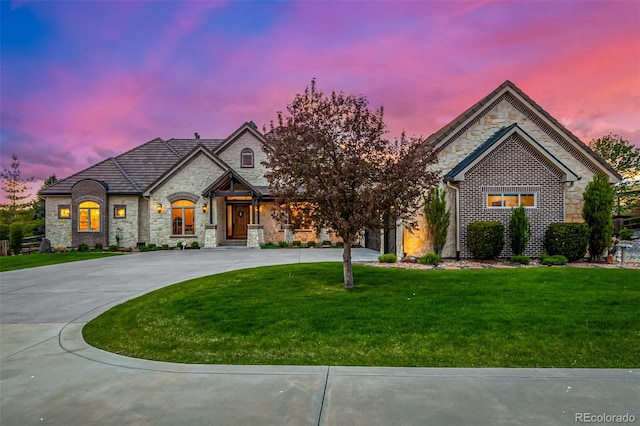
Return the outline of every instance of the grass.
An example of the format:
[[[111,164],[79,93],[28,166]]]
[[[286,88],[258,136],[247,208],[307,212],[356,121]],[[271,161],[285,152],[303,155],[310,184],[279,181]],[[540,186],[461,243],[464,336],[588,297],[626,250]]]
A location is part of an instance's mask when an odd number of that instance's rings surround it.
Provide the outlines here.
[[[636,368],[640,366],[640,273],[632,270],[545,268],[499,270],[431,271],[389,269],[354,265],[355,290],[343,289],[341,263],[326,263],[269,267],[231,272],[192,280],[156,291],[111,309],[86,325],[83,331],[85,341],[102,349],[139,358],[188,363],[294,365],[334,365],[456,367],[561,367]]]
[[[0,272],[43,266],[62,263],[72,262],[110,256],[118,255],[121,253],[93,252],[67,252],[65,253],[38,253],[14,256],[4,256],[0,257]]]

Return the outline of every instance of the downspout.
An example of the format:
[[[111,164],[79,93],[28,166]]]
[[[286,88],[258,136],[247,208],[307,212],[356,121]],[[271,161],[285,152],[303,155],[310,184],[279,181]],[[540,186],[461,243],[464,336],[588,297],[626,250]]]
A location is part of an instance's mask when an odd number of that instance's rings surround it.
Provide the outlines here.
[[[456,260],[459,261],[460,259],[460,229],[459,198],[459,188],[451,184],[451,182],[447,180],[447,186],[455,191],[455,220],[456,226],[455,224],[456,232]]]

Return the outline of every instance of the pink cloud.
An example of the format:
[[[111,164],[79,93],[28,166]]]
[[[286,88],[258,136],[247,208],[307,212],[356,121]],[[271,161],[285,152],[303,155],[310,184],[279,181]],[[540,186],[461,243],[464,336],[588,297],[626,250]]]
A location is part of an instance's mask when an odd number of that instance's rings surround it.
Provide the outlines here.
[[[43,178],[54,172],[62,178],[104,158],[122,152],[156,137],[191,137],[196,131],[205,137],[225,137],[246,120],[264,126],[316,77],[321,91],[338,90],[368,96],[372,109],[384,105],[391,138],[406,130],[409,135],[429,135],[509,78],[585,142],[614,130],[640,145],[640,5],[635,2],[542,2],[367,2],[340,2],[332,3],[310,2],[270,3],[243,28],[212,23],[236,3],[201,2],[165,3],[161,12],[154,14],[146,2],[118,2],[116,7],[106,2],[91,6],[91,15],[82,9],[27,2],[20,7],[29,7],[61,29],[66,44],[43,62],[34,62],[37,78],[21,75],[19,68],[2,63],[3,83],[2,131],[3,157],[16,150],[29,173]]]

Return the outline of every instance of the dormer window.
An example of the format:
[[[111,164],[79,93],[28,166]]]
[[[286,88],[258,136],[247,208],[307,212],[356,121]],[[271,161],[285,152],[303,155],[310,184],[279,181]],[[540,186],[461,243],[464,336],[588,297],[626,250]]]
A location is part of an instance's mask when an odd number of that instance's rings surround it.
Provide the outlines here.
[[[248,148],[246,148],[242,150],[241,155],[241,167],[244,168],[253,168],[254,166],[254,154],[252,150]]]

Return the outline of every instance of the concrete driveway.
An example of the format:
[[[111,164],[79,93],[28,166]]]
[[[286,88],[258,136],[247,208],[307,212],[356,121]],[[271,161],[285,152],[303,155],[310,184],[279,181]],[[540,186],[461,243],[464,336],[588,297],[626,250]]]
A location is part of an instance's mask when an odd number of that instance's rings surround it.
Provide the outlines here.
[[[62,425],[458,425],[572,425],[583,422],[630,420],[640,423],[640,372],[635,370],[369,368],[330,366],[313,367],[188,365],[138,360],[109,353],[88,346],[81,337],[82,325],[114,305],[162,287],[194,277],[263,265],[341,260],[341,250],[277,250],[219,249],[144,253],[0,273],[0,424],[5,425],[57,424]],[[373,260],[378,253],[364,249],[354,250],[354,260]]]

